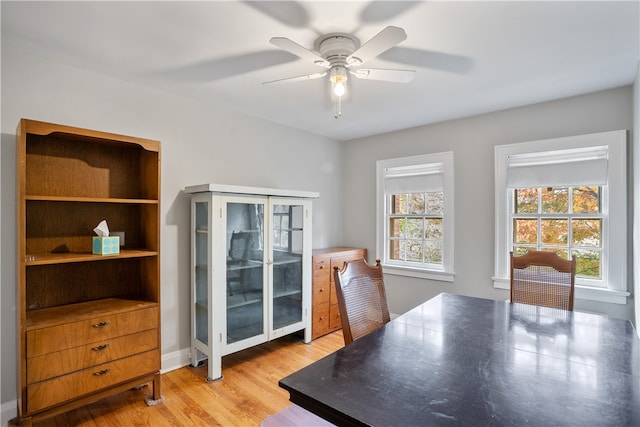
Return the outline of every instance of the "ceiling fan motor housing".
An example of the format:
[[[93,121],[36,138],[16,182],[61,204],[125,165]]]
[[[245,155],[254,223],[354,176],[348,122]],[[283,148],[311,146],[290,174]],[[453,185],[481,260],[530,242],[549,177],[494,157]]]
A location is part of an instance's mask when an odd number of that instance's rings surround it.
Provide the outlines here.
[[[317,48],[321,56],[325,59],[330,62],[331,67],[338,66],[346,66],[346,58],[352,54],[359,46],[359,40],[352,35],[341,33],[336,33],[332,34],[326,35],[316,41]]]

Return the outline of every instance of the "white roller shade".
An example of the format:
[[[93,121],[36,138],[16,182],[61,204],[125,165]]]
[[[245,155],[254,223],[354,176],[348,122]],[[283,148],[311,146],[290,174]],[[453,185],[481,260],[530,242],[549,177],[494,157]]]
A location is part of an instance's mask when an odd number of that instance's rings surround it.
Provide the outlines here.
[[[507,188],[550,187],[586,185],[603,185],[607,184],[608,166],[608,146],[603,146],[586,148],[551,151],[513,155],[509,155],[507,159]]]
[[[443,191],[444,185],[443,175],[445,166],[441,163],[434,163],[425,165],[388,168],[384,169],[384,190],[385,194],[401,194]]]

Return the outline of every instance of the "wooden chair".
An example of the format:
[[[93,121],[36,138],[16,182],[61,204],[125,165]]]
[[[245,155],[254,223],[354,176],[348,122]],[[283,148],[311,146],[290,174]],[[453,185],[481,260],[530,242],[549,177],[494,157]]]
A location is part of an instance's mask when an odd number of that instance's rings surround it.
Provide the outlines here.
[[[389,322],[390,318],[384,285],[382,268],[380,260],[376,260],[376,266],[370,266],[365,260],[357,260],[346,262],[342,270],[337,267],[334,268],[334,280],[336,289],[345,345],[367,334]]]
[[[510,255],[510,294],[511,302],[515,302],[562,309],[572,311],[574,302],[574,296],[576,261],[575,255],[571,260],[563,259],[553,252],[531,251],[522,256],[514,256],[512,251]]]
[[[233,231],[229,243],[229,247],[227,261],[227,295],[230,296],[234,295],[234,284],[238,283],[241,286],[247,286],[245,274],[245,270],[238,268],[246,265],[248,261],[251,235],[249,232],[237,232]]]

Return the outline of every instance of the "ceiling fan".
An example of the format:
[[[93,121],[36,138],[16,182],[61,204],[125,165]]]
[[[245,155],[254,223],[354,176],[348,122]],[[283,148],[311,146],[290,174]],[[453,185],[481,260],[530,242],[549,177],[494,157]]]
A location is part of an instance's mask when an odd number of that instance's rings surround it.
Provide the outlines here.
[[[336,102],[335,118],[341,117],[341,101],[346,92],[346,84],[349,74],[360,79],[365,79],[404,83],[413,80],[415,74],[414,70],[381,69],[371,68],[359,68],[360,66],[403,41],[407,38],[405,31],[400,27],[388,26],[362,45],[357,37],[344,33],[332,33],[321,36],[316,40],[314,45],[315,51],[310,50],[285,37],[274,37],[269,40],[272,44],[314,64],[326,70],[306,75],[286,78],[265,82],[263,84],[282,83],[318,79],[329,75],[332,97]]]

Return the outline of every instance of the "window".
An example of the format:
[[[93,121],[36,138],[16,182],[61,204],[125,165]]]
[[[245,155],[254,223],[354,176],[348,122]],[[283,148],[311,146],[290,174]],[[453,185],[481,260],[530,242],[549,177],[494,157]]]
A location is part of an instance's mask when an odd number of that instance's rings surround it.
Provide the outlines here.
[[[511,250],[517,255],[522,255],[530,250],[551,251],[566,259],[576,256],[576,274],[577,278],[602,280],[603,224],[606,218],[602,213],[602,186],[577,186],[575,187],[548,187],[513,189],[510,199]]]
[[[624,304],[628,295],[626,279],[626,131],[615,131],[595,134],[498,146],[495,150],[496,174],[496,246],[494,287],[509,289],[509,251],[519,254],[531,250],[553,251],[566,258],[575,255],[577,260],[576,277],[576,298],[589,299]]]
[[[287,205],[274,205],[273,212],[273,237],[274,235],[273,249],[286,250],[290,248],[289,234],[291,211],[290,213],[291,207]]]
[[[453,153],[442,153],[377,161],[377,179],[378,187],[377,244],[378,256],[383,262],[385,273],[404,275],[448,281],[453,281]]]

